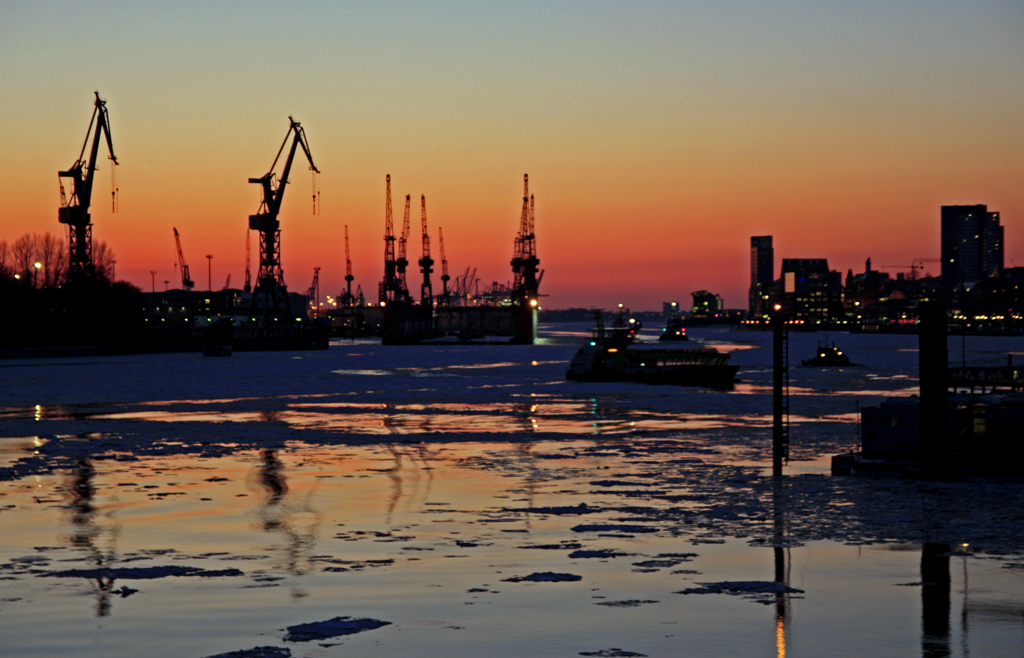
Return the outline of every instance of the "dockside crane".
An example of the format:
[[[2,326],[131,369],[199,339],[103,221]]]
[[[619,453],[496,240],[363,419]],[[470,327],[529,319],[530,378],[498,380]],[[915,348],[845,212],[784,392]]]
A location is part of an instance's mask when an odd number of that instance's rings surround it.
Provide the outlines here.
[[[354,279],[352,272],[352,264],[350,256],[349,239],[348,226],[345,224],[345,246],[346,274],[345,278],[346,284],[346,290],[342,296],[342,305],[347,307],[354,306],[354,299],[351,286]]]
[[[68,276],[72,278],[94,272],[92,253],[92,226],[89,212],[101,134],[105,136],[109,157],[115,168],[118,164],[113,148],[106,102],[100,98],[97,90],[95,94],[94,110],[79,157],[70,169],[58,172],[61,200],[61,206],[58,211],[59,222],[68,225],[69,247]],[[70,178],[72,182],[71,196],[67,197],[62,179]],[[89,144],[90,132],[93,138],[88,160],[85,160],[85,151]],[[116,183],[112,190],[112,206],[116,212]]]
[[[307,291],[306,295],[309,299],[314,309],[315,315],[318,319],[320,315],[319,310],[319,275],[320,267],[314,267],[314,274],[311,286]]]
[[[925,266],[924,263],[934,263],[941,262],[941,259],[937,258],[916,258],[918,259],[913,259],[911,265],[903,266],[881,266],[881,269],[896,269],[909,270],[909,280],[913,281],[917,279],[917,270],[923,270]]]
[[[430,249],[430,237],[428,232],[427,215],[425,199],[425,195],[421,195],[422,244],[422,258],[418,261],[423,277],[423,281],[421,285],[421,303],[423,307],[432,308],[433,304],[432,286],[430,279],[430,275],[433,271],[434,260],[431,258]]]
[[[524,174],[524,192],[519,233],[514,242],[514,254],[511,262],[514,278],[510,292],[513,303],[518,309],[515,332],[512,343],[532,344],[536,341],[537,327],[537,312],[539,301],[539,285],[538,270],[539,260],[536,255],[535,220],[533,196],[528,193],[528,175]]]
[[[442,226],[438,228],[439,236],[439,250],[442,267],[442,274],[440,278],[442,282],[443,286],[442,294],[439,300],[439,305],[448,306],[450,302],[450,292],[448,283],[450,280],[448,269],[448,262],[445,255]]]
[[[395,250],[395,240],[393,222],[390,177],[389,173],[386,178],[385,236],[384,277],[379,289],[378,301],[382,305],[396,301],[400,288],[397,273],[397,268]]]
[[[320,173],[313,161],[303,127],[289,115],[290,126],[283,142],[267,174],[258,178],[249,178],[249,183],[260,184],[263,196],[258,212],[249,216],[249,229],[259,231],[260,237],[260,261],[253,303],[254,309],[259,306],[264,315],[287,310],[287,293],[280,261],[280,224],[278,218],[297,147],[301,147],[314,175]],[[292,141],[281,175],[278,179],[274,171],[290,137]]]
[[[538,302],[538,291],[539,285],[538,272],[539,260],[536,255],[536,244],[534,228],[535,222],[533,196],[529,195],[528,184],[528,175],[524,173],[524,192],[519,233],[514,242],[514,255],[511,263],[514,275],[513,290],[517,302],[536,307]]]
[[[189,291],[193,289],[194,283],[190,277],[189,268],[185,261],[180,241],[180,235],[175,227],[173,231],[177,250],[178,260],[181,275],[182,287],[183,290]]]
[[[406,276],[406,269],[408,265],[407,252],[407,245],[410,232],[410,223],[411,195],[407,194],[405,204],[402,234],[399,240],[399,251],[396,263],[396,267],[399,289],[396,294],[397,301],[408,303],[411,302]]]

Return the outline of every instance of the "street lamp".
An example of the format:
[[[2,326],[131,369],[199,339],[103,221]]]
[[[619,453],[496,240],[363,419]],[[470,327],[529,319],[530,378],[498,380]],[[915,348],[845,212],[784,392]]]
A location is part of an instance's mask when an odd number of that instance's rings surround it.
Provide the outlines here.
[[[208,260],[208,290],[212,292],[212,255],[205,255]]]
[[[37,275],[42,266],[41,262],[35,262],[33,266],[34,266],[33,277],[33,287],[37,287]]]

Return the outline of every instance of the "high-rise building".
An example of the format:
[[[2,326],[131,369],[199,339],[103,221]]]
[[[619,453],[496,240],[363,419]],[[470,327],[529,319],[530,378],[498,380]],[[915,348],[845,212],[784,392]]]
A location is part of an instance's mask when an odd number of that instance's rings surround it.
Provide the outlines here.
[[[767,296],[774,279],[774,254],[772,236],[752,236],[751,241],[751,283],[749,297],[748,317],[752,319],[761,318],[767,314]]]
[[[961,286],[972,287],[974,283],[999,274],[1003,268],[1003,244],[1004,230],[1000,223],[998,212],[989,212],[985,204],[958,206],[941,206],[941,280],[944,286],[952,288]]]
[[[844,319],[842,276],[840,272],[830,270],[826,259],[815,259],[800,258],[782,260],[782,301],[789,319],[808,324],[836,324]]]

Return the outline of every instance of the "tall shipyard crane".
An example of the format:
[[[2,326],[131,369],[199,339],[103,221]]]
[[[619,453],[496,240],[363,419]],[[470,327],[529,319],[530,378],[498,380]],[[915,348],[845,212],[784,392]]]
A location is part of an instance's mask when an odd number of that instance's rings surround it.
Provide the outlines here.
[[[406,276],[406,269],[408,265],[407,252],[408,237],[410,232],[410,217],[411,195],[406,195],[403,225],[402,233],[399,239],[399,251],[396,263],[397,276],[399,288],[396,292],[396,300],[407,303],[411,302]]]
[[[422,258],[418,261],[423,277],[423,281],[421,285],[421,305],[428,308],[432,308],[433,304],[432,286],[430,279],[430,275],[433,271],[432,267],[434,263],[430,253],[430,239],[428,229],[425,195],[421,195],[422,244]]]
[[[352,272],[352,262],[350,256],[349,240],[348,225],[345,225],[345,249],[346,271],[345,282],[346,280],[346,289],[341,297],[342,305],[348,307],[354,306],[354,298],[352,292],[352,283],[354,279]]]
[[[173,232],[175,240],[182,281],[182,289],[187,291],[193,289],[194,283],[190,277],[189,268],[185,261],[180,241],[180,235],[175,227],[173,228]]]
[[[544,274],[542,270],[538,278],[539,260],[536,255],[536,245],[534,227],[535,221],[533,195],[529,195],[528,184],[528,176],[524,174],[524,192],[519,233],[514,242],[514,253],[511,263],[515,279],[509,293],[517,310],[515,333],[512,339],[512,343],[534,344],[537,333],[537,313],[539,301],[539,286]]]
[[[448,262],[445,255],[442,227],[438,227],[439,237],[439,251],[442,267],[442,274],[440,278],[443,285],[442,295],[439,299],[438,304],[442,306],[448,306],[450,302],[450,292],[448,283],[450,280],[448,269]]]
[[[539,285],[538,270],[539,260],[536,255],[536,245],[534,229],[534,208],[533,197],[529,195],[528,184],[528,175],[524,173],[524,192],[519,233],[514,242],[514,255],[511,263],[514,275],[513,290],[516,301],[533,307],[537,306]]]
[[[279,312],[287,309],[287,295],[280,260],[280,224],[278,218],[296,150],[300,144],[314,174],[320,173],[313,161],[304,132],[300,124],[289,116],[290,127],[268,173],[258,178],[248,178],[249,182],[261,185],[263,197],[258,212],[249,216],[249,228],[260,232],[260,261],[253,303],[254,307],[260,307],[264,314]],[[280,178],[275,175],[274,170],[289,139],[294,135]]]
[[[384,273],[384,278],[380,285],[378,299],[380,305],[396,301],[399,284],[396,267],[395,242],[391,197],[390,175],[388,173],[386,180],[385,236]],[[347,232],[346,234],[346,247],[347,245]]]
[[[113,149],[106,101],[101,99],[96,91],[93,113],[79,157],[70,169],[58,172],[61,200],[58,216],[59,222],[68,225],[69,237],[69,250],[68,273],[69,278],[93,273],[91,217],[89,213],[101,133],[105,136],[109,157],[115,168],[118,163]],[[66,196],[62,178],[71,178],[72,188],[70,197]],[[88,160],[85,160],[85,150],[89,144],[90,132],[93,138]],[[116,211],[116,183],[112,190],[112,204]]]

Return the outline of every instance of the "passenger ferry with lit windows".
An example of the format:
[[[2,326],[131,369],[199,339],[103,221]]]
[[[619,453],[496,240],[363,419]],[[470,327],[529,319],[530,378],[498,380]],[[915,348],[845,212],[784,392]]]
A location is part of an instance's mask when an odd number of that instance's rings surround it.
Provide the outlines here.
[[[635,340],[642,324],[632,319],[626,320],[621,313],[610,327],[605,328],[600,312],[596,312],[592,339],[582,346],[573,358],[566,373],[566,378],[570,380],[597,382],[630,382],[716,388],[729,388],[735,382],[739,366],[729,364],[730,354],[706,347],[671,348],[655,343],[643,343]]]

